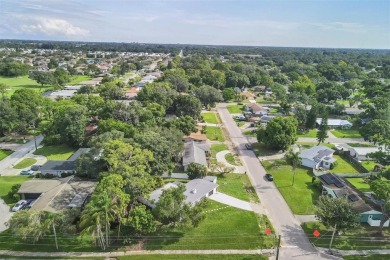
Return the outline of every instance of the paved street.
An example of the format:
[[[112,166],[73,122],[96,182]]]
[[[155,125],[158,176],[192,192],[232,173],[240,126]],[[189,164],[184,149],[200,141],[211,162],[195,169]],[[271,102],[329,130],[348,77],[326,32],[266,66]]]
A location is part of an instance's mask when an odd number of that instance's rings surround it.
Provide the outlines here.
[[[5,169],[10,168],[18,161],[22,158],[28,153],[34,149],[35,149],[34,139],[19,147],[19,149],[4,159],[0,161],[0,174],[2,174]],[[37,147],[41,143],[43,139],[43,135],[40,135],[36,137]]]
[[[300,226],[298,221],[294,216],[273,182],[268,182],[264,177],[266,172],[255,155],[252,150],[248,150],[244,147],[248,140],[237,126],[226,108],[226,104],[220,104],[217,108],[223,123],[227,130],[233,143],[241,157],[243,163],[247,170],[248,175],[259,197],[265,213],[271,221],[278,234],[282,235],[282,245],[280,259],[336,259],[338,258],[318,253],[308,240]]]

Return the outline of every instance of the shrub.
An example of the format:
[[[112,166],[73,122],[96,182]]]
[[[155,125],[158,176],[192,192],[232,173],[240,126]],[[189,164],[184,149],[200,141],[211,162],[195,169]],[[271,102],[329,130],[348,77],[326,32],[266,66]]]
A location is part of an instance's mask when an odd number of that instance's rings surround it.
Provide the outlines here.
[[[15,200],[19,200],[20,198],[19,194],[17,194],[18,191],[21,186],[21,184],[14,184],[11,188],[11,189],[8,193],[8,195],[7,193],[8,198]]]

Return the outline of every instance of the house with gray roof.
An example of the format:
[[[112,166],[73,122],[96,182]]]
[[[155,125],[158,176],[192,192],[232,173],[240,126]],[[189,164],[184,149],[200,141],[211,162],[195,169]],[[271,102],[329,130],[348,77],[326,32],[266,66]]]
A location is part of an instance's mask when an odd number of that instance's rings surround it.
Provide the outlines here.
[[[351,147],[349,148],[350,156],[355,158],[359,161],[363,161],[370,160],[370,158],[368,155],[368,154],[380,151],[380,148],[378,147]]]
[[[332,163],[336,161],[337,160],[333,158],[333,154],[335,151],[327,147],[323,146],[315,146],[301,152],[299,155],[302,161],[302,165],[311,168],[317,169],[321,168],[325,169],[329,169]]]
[[[353,126],[353,124],[347,120],[339,119],[335,119],[329,118],[327,122],[327,125],[331,128],[349,129]],[[317,118],[316,121],[317,126],[321,125],[322,119],[323,118]]]
[[[189,142],[184,143],[184,147],[185,147],[183,156],[182,163],[184,170],[187,170],[188,165],[192,163],[195,163],[203,165],[207,167],[208,165],[208,158],[210,153],[210,149],[209,145],[205,143],[201,143],[193,141],[189,141]]]
[[[185,202],[192,205],[192,206],[215,193],[216,193],[216,188],[219,186],[216,184],[217,178],[213,176],[208,176],[202,179],[194,179],[186,183],[175,182],[166,184],[162,187],[153,191],[150,195],[148,199],[142,198],[138,198],[142,203],[152,208],[155,207],[164,190],[175,188],[179,187],[180,184],[185,186],[184,196],[185,194]]]

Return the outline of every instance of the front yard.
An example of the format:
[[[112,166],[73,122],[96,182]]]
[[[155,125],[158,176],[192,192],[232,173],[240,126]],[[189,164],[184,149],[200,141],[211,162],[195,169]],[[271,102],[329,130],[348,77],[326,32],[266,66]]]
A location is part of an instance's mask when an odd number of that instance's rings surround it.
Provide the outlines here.
[[[336,235],[334,239],[332,248],[344,250],[362,250],[385,249],[390,249],[390,229],[384,229],[384,236],[380,235],[379,228],[361,224],[356,228],[340,235]],[[308,222],[301,225],[304,231],[308,237],[311,243],[312,243],[316,246],[323,247],[328,247],[329,245],[333,229],[329,229],[325,227],[325,226],[318,222]],[[314,230],[318,230],[321,234],[317,239],[313,235]]]
[[[219,123],[217,118],[218,114],[214,113],[202,113],[201,115],[203,119],[206,123],[217,124]]]
[[[339,155],[333,155],[333,159],[334,157],[336,160],[335,164],[336,164],[334,168],[331,170],[329,171],[336,173],[347,173],[356,174],[360,173],[355,167]]]
[[[310,129],[312,130],[304,131],[297,131],[297,134],[298,138],[301,137],[316,138],[317,130],[315,129]]]
[[[7,157],[9,155],[13,153],[13,151],[9,150],[0,149],[0,161]]]
[[[15,169],[23,169],[29,167],[37,162],[37,160],[33,158],[25,158],[13,167]]]
[[[253,143],[252,145],[254,153],[255,151],[256,156],[269,156],[274,155],[278,153],[278,151],[272,150],[266,147],[264,144],[260,143]]]
[[[36,150],[33,154],[37,155],[41,155],[47,157],[48,160],[67,160],[77,149],[64,144],[60,144],[62,145],[45,146]]]
[[[244,110],[244,106],[242,105],[238,105],[234,104],[236,105],[228,105],[227,108],[229,112],[229,113],[234,114],[242,114],[243,110]]]
[[[211,152],[212,159],[213,158],[215,158],[217,153],[221,151],[228,150],[228,146],[225,144],[212,144],[210,148]]]
[[[347,130],[339,129],[335,129],[337,130],[333,130],[330,132],[338,138],[362,138],[358,130],[350,130],[352,129]]]
[[[204,130],[206,135],[209,140],[214,141],[218,141],[222,142],[224,141],[224,137],[221,128],[212,126],[207,126],[203,128],[205,129]]]
[[[13,204],[17,202],[13,199],[8,197],[7,195],[13,185],[17,184],[21,184],[29,179],[29,176],[0,176],[0,196],[5,202],[7,204],[11,206]]]
[[[225,160],[226,158],[227,162],[233,165],[240,166],[242,165],[240,160],[238,156],[231,153],[229,153],[225,155]]]
[[[316,206],[315,205],[320,195],[321,189],[312,182],[312,175],[309,169],[301,167],[296,169],[295,182],[292,186],[293,176],[293,172],[292,167],[288,165],[282,160],[278,160],[276,161],[263,161],[262,163],[268,173],[273,175],[275,184],[294,214],[305,215],[314,214]]]
[[[218,176],[217,182],[218,186],[217,191],[221,192],[234,197],[245,201],[249,201],[258,202],[259,200],[255,191],[251,184],[249,178],[246,176],[248,175],[231,173],[223,176],[216,175]]]

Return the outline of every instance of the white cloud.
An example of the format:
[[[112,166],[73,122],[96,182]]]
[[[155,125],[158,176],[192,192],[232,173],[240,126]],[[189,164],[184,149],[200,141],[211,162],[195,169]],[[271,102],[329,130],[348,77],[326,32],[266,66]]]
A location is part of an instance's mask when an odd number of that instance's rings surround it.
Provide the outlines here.
[[[63,19],[45,18],[37,18],[36,21],[31,24],[25,24],[21,25],[20,30],[26,33],[33,34],[42,33],[48,35],[63,35],[67,37],[80,36],[85,36],[89,34],[89,31],[81,28],[77,26],[75,26],[69,22]]]

